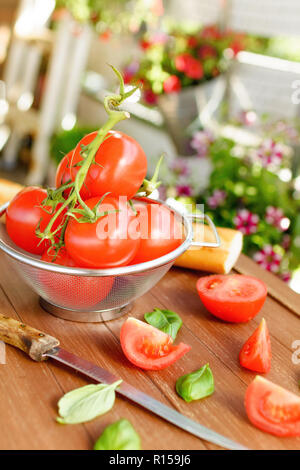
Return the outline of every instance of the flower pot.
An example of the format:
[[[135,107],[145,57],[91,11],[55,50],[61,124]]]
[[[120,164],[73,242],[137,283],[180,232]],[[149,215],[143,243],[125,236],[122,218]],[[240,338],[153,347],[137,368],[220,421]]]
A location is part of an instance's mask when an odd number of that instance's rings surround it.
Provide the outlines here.
[[[165,126],[169,133],[175,145],[179,155],[192,155],[194,153],[189,144],[190,138],[189,127],[197,117],[202,124],[211,116],[219,106],[223,98],[225,87],[225,81],[223,75],[196,86],[191,86],[183,89],[177,93],[163,94],[158,97],[158,105],[165,122]]]

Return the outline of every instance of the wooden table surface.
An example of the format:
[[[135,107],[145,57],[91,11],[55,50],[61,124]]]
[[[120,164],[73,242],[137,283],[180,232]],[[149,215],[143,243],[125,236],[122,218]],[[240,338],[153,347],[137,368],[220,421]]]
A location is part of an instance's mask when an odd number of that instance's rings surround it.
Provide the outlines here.
[[[120,327],[126,317],[103,324],[83,324],[64,321],[44,312],[38,303],[37,297],[9,266],[6,258],[0,255],[0,312],[16,318],[59,338],[63,347],[111,371],[140,389],[203,424],[253,449],[300,449],[300,438],[277,438],[262,432],[251,425],[247,418],[244,407],[244,397],[247,386],[253,379],[255,374],[239,367],[238,356],[241,346],[257,326],[262,317],[266,318],[271,336],[273,357],[271,370],[267,378],[297,393],[300,376],[299,366],[292,364],[292,342],[300,337],[300,320],[296,314],[300,309],[299,297],[274,276],[263,271],[253,262],[242,255],[237,263],[236,270],[257,276],[268,283],[270,294],[262,310],[256,318],[246,324],[232,325],[219,321],[208,313],[199,300],[195,286],[199,273],[178,268],[174,268],[148,293],[136,301],[130,315],[142,319],[144,313],[158,307],[171,309],[179,313],[183,320],[183,326],[176,339],[192,345],[191,351],[176,363],[163,371],[147,372],[137,369],[124,358],[119,342]],[[121,398],[117,398],[113,409],[105,415],[83,425],[61,425],[56,423],[57,402],[64,393],[87,383],[85,378],[51,361],[35,363],[17,349],[6,346],[7,360],[5,365],[0,365],[0,449],[91,449],[104,427],[122,417],[129,419],[141,436],[143,449],[212,449],[216,447],[184,432],[137,406]],[[215,393],[206,399],[187,404],[176,395],[174,387],[177,377],[201,367],[208,362],[213,372],[215,381]]]

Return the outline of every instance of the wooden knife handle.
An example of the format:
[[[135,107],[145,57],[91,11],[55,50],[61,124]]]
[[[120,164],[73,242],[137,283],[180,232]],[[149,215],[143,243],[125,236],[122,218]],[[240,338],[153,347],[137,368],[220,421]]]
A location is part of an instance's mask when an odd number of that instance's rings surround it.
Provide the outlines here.
[[[59,345],[59,341],[55,338],[22,323],[12,318],[0,314],[0,340],[16,347],[28,354],[34,361],[42,361],[46,359],[43,354]]]

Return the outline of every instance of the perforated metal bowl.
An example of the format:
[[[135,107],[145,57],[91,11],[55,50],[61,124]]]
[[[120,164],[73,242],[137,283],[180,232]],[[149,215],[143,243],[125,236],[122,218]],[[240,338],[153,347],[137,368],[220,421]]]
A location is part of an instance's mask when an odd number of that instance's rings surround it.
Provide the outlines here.
[[[3,218],[0,227],[0,248],[6,255],[10,264],[17,270],[25,281],[40,297],[40,303],[45,310],[59,317],[69,320],[84,322],[100,322],[117,318],[127,312],[132,302],[150,290],[166,273],[170,269],[176,258],[192,245],[216,247],[220,246],[220,240],[214,224],[207,215],[183,215],[168,206],[172,211],[177,219],[181,221],[184,227],[185,239],[180,246],[171,252],[159,258],[140,264],[110,269],[90,269],[67,267],[41,261],[38,256],[32,255],[17,247],[8,236]],[[205,220],[212,228],[215,238],[215,243],[193,242],[192,219]],[[4,215],[8,203],[0,207],[0,215]],[[155,204],[159,201],[151,201]]]

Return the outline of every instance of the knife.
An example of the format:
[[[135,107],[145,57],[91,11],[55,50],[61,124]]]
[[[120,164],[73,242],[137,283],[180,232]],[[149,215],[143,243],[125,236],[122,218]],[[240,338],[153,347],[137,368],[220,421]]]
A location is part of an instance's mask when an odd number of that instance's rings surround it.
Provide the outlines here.
[[[39,362],[50,358],[71,368],[98,382],[106,384],[110,384],[120,379],[108,371],[59,347],[59,341],[55,338],[13,319],[0,314],[0,340],[1,340],[20,349],[26,353],[34,360]],[[196,422],[132,386],[123,381],[116,391],[121,395],[155,414],[176,426],[204,440],[230,450],[248,450],[247,448]]]

